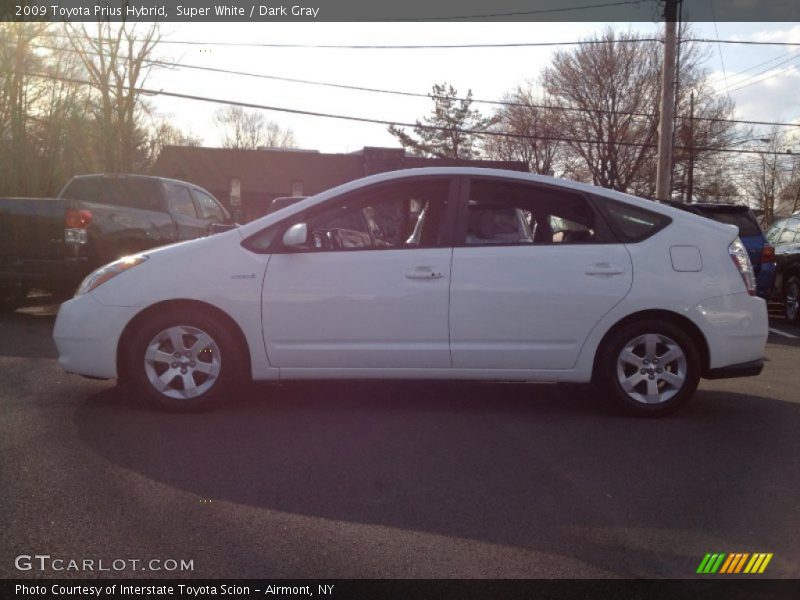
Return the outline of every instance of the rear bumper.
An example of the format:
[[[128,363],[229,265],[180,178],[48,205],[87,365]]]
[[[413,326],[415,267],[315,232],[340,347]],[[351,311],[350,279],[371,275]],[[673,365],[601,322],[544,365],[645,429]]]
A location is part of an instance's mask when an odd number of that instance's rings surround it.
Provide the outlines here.
[[[764,358],[756,360],[708,370],[704,376],[707,379],[721,379],[757,376],[762,372],[764,364]]]
[[[733,366],[752,363],[763,360],[765,346],[768,334],[768,322],[766,302],[762,299],[743,292],[729,295],[708,298],[693,308],[689,314],[693,321],[698,325],[705,337],[708,347],[709,359],[707,373]]]
[[[40,287],[48,289],[74,290],[82,280],[93,269],[87,257],[69,257],[62,259],[42,259],[6,260],[0,263],[0,282],[21,283],[29,287]]]

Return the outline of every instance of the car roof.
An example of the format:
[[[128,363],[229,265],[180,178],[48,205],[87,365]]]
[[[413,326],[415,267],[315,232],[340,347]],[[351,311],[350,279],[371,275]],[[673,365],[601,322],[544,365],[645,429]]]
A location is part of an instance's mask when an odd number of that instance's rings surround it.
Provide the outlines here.
[[[73,176],[72,180],[77,179],[132,179],[136,178],[141,179],[146,179],[172,183],[190,186],[201,190],[205,189],[198,185],[193,183],[166,177],[142,174],[130,173],[115,173],[107,173],[85,174]]]

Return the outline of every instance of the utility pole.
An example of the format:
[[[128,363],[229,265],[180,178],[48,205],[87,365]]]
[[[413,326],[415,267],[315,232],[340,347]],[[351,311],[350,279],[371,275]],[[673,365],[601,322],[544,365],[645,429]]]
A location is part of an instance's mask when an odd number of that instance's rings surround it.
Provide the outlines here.
[[[692,90],[690,97],[689,135],[689,156],[687,182],[686,203],[691,203],[693,198],[693,177],[695,153],[694,152],[694,93]]]
[[[660,117],[659,127],[656,187],[656,198],[660,200],[669,200],[671,187],[672,143],[673,123],[673,111],[675,100],[675,77],[677,38],[676,34],[677,16],[677,0],[665,0],[665,34],[661,84]]]

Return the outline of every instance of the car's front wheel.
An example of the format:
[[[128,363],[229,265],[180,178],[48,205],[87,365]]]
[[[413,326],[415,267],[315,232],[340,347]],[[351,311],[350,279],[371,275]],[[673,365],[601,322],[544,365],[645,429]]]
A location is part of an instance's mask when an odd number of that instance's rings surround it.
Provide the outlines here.
[[[246,363],[239,354],[235,337],[213,317],[200,310],[190,309],[179,311],[172,310],[150,317],[132,336],[127,355],[127,371],[142,397],[158,408],[176,411],[190,411],[208,407],[219,402],[232,391],[244,376],[241,366]]]
[[[789,278],[786,287],[786,291],[784,305],[784,309],[785,315],[788,321],[793,324],[800,324],[800,277],[795,275]]]
[[[613,333],[601,349],[602,355],[597,375],[610,400],[630,415],[653,417],[669,414],[684,404],[693,396],[700,379],[700,356],[694,341],[686,332],[672,323],[653,320],[628,323]]]

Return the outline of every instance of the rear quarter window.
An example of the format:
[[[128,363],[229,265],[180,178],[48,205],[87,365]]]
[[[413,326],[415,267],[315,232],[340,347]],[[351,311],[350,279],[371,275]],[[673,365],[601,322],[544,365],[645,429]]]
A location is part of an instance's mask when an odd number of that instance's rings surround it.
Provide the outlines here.
[[[606,198],[595,197],[594,202],[611,227],[618,240],[625,243],[634,243],[642,241],[650,237],[668,225],[672,221],[670,217],[642,208]]]
[[[59,196],[62,198],[90,202],[97,202],[98,180],[95,178],[74,178],[65,186]]]
[[[159,179],[144,177],[134,177],[82,176],[74,178],[68,182],[59,195],[60,198],[118,206],[122,206],[139,209],[157,211],[162,211],[162,185]]]

